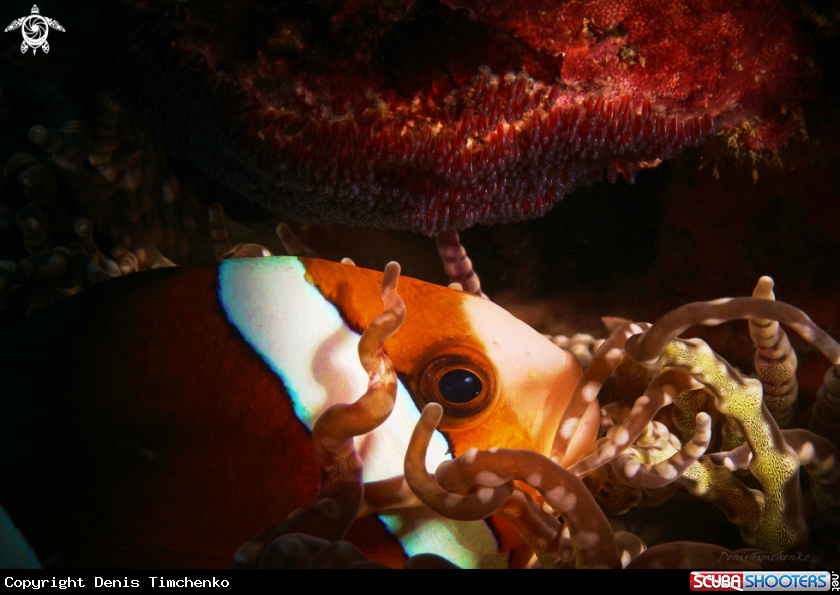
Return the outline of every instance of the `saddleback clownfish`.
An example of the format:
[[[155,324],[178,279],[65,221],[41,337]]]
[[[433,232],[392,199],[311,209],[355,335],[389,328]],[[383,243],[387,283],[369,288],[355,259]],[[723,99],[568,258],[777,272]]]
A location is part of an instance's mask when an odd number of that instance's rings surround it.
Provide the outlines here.
[[[234,553],[247,540],[313,499],[320,475],[312,454],[311,427],[328,405],[356,401],[369,382],[356,353],[360,334],[382,310],[381,273],[318,259],[275,257],[223,261],[215,267],[160,269],[118,278],[90,288],[3,332],[0,366],[4,387],[0,458],[0,503],[42,562],[70,566],[229,567]],[[408,312],[401,328],[384,344],[400,379],[395,410],[380,428],[355,440],[367,482],[401,475],[407,442],[425,404],[438,402],[445,411],[427,457],[427,469],[472,447],[530,449],[548,455],[560,419],[581,372],[576,359],[490,301],[460,291],[403,277],[397,286]],[[421,506],[358,518],[346,536],[371,559],[398,566],[415,553],[434,552],[463,567],[522,566],[531,556],[515,529],[498,518],[469,522],[448,520]]]

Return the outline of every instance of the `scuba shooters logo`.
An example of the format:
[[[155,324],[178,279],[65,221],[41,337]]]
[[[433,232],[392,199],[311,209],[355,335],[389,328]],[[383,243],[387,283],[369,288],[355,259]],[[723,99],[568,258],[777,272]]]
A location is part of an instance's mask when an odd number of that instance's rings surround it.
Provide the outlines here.
[[[840,590],[837,572],[819,571],[786,571],[780,572],[758,571],[692,571],[690,578],[690,587],[692,591],[774,591],[779,592],[786,591],[809,592]]]
[[[51,28],[64,33],[65,29],[55,20],[41,15],[37,5],[33,5],[30,15],[17,19],[6,27],[5,33],[20,28],[23,36],[23,41],[21,45],[21,53],[26,53],[27,49],[32,48],[34,56],[38,49],[42,49],[45,54],[49,53],[50,47],[47,41],[49,30]]]

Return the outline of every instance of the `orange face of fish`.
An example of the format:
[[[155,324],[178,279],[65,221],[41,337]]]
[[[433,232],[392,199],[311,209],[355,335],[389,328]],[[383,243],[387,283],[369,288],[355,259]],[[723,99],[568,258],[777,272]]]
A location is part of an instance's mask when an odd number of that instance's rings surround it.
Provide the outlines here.
[[[4,415],[0,454],[0,501],[41,558],[59,551],[69,564],[91,560],[114,565],[225,566],[241,543],[311,500],[319,482],[308,433],[320,413],[331,404],[356,400],[368,383],[357,356],[358,334],[381,312],[380,273],[318,260],[281,257],[224,261],[218,268],[161,270],[122,278],[96,287],[5,333],[0,360],[2,377],[12,379],[3,398]],[[446,412],[426,461],[430,472],[442,460],[472,448],[526,448],[548,454],[558,422],[581,371],[574,358],[488,300],[403,277],[397,287],[406,304],[406,322],[385,344],[401,381],[395,411],[382,427],[356,440],[368,482],[401,474],[405,447],[423,404],[439,402]],[[397,564],[408,553],[435,551],[463,566],[498,566],[519,562],[517,537],[500,521],[461,523],[441,518],[421,507],[359,519],[348,536],[373,558]]]

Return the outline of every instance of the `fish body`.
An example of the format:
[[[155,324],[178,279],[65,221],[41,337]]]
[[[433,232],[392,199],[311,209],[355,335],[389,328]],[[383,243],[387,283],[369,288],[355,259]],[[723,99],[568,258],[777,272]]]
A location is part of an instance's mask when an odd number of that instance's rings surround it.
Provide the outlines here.
[[[42,561],[57,553],[60,565],[225,567],[241,544],[295,510],[311,503],[320,479],[311,444],[311,427],[330,404],[355,401],[365,391],[368,380],[357,354],[359,335],[381,311],[381,273],[314,259],[277,257],[223,261],[216,267],[160,269],[119,278],[94,287],[3,333],[0,373],[4,379],[0,463],[0,502]],[[424,403],[442,402],[445,415],[426,462],[431,472],[440,461],[473,448],[527,448],[548,454],[559,419],[581,372],[574,358],[488,300],[403,277],[397,287],[408,308],[404,325],[384,346],[400,377],[396,408],[386,423],[355,442],[365,466],[365,482],[401,475],[405,446]],[[371,558],[398,567],[409,554],[436,552],[465,567],[522,565],[529,554],[514,530],[499,519],[462,523],[441,518],[422,506],[357,519],[347,536]],[[449,403],[440,391],[439,380],[454,369],[480,379],[476,397]]]

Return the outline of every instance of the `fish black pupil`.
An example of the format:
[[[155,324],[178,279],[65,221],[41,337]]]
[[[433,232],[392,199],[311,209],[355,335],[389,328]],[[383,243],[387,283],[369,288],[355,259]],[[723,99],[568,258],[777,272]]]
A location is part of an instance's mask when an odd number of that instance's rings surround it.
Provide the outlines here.
[[[467,370],[461,369],[455,369],[448,372],[441,377],[439,381],[439,388],[441,396],[446,400],[452,403],[466,403],[474,399],[480,395],[483,387],[480,379],[473,373]]]

